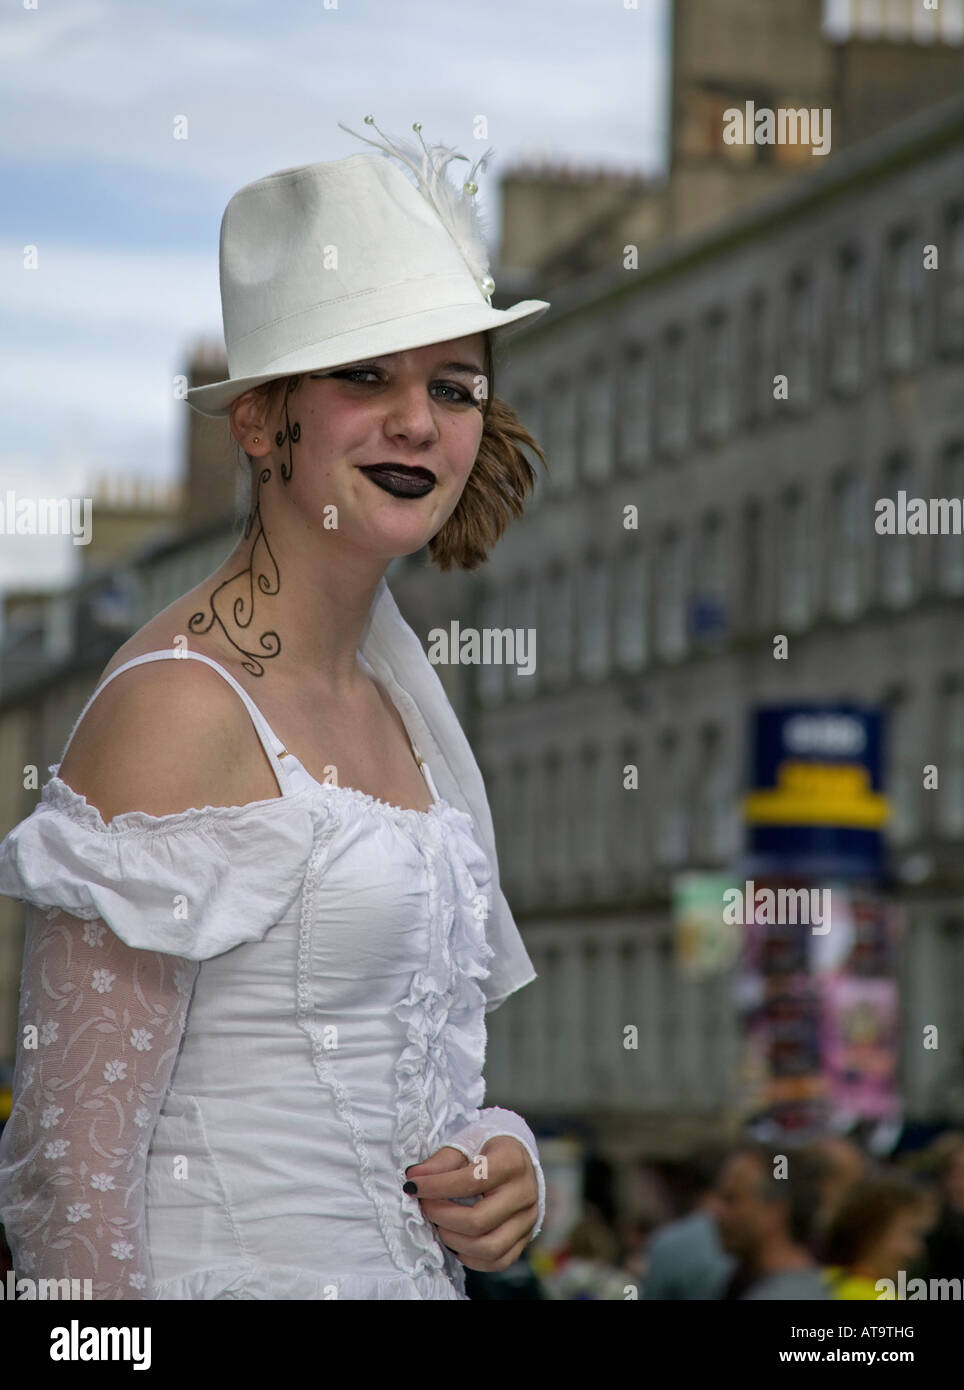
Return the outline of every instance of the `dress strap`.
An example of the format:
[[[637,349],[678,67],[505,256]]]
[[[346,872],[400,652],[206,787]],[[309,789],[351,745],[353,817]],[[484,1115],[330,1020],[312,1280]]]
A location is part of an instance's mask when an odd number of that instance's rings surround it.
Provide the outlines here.
[[[434,795],[438,800],[438,794],[427,763],[423,759],[409,731],[403,714],[389,692],[385,691],[386,696],[397,712],[401,720],[415,760]],[[356,654],[359,662],[366,671],[370,679],[378,686],[383,689],[374,669],[359,648]]]
[[[235,690],[245,704],[261,742],[274,770],[282,796],[290,784],[290,776],[280,760],[287,751],[252,698],[229,672],[217,662],[204,654],[186,649],[162,649],[135,657],[117,668],[95,689],[74,724],[61,756],[61,763],[81,721],[95,698],[114,678],[126,670],[146,662],[163,659],[178,659],[191,658],[203,661],[219,673]]]

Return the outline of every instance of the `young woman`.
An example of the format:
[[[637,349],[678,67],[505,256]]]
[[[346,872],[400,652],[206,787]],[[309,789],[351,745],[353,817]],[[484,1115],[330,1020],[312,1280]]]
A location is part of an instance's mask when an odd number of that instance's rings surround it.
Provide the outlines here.
[[[887,1171],[860,1180],[847,1193],[832,1218],[821,1249],[825,1278],[835,1298],[843,1300],[879,1300],[885,1293],[887,1279],[897,1286],[901,1269],[907,1279],[919,1276],[923,1272],[919,1266],[926,1249],[925,1236],[935,1217],[931,1194],[900,1171]]]
[[[545,1188],[533,1134],[519,1115],[482,1105],[485,1013],[535,976],[500,886],[491,819],[478,769],[437,677],[384,582],[389,562],[426,546],[439,569],[476,567],[520,506],[534,476],[518,445],[538,446],[492,390],[492,343],[509,323],[544,312],[542,300],[496,311],[472,205],[474,169],[460,192],[442,176],[454,152],[390,146],[416,174],[415,184],[389,159],[370,154],[276,173],[241,190],[229,203],[221,228],[221,287],[229,379],[188,392],[192,407],[228,419],[251,467],[251,508],[241,540],[217,571],[149,622],[117,652],[80,717],[35,811],[0,844],[0,891],[30,903],[13,1110],[0,1145],[0,1211],[19,1276],[92,1279],[95,1298],[257,1298],[464,1299],[464,1269],[504,1270],[542,1227]]]

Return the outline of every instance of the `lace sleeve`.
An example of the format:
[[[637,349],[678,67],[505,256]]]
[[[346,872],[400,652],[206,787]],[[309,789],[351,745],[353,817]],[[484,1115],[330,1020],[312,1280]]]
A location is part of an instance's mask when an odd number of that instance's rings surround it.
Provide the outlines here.
[[[45,911],[29,908],[21,987],[18,1047],[11,1114],[0,1142],[0,1211],[17,1275],[41,1278],[91,1280],[94,1299],[148,1299],[153,1297],[144,1205],[147,1153],[177,1055],[199,963],[126,945],[101,919],[81,920],[56,907]]]

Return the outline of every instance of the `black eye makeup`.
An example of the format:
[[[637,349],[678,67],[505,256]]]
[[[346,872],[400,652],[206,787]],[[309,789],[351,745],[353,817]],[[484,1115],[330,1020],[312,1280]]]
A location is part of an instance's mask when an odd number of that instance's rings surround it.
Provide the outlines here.
[[[330,372],[309,374],[312,379],[343,379],[358,385],[376,385],[381,377],[380,369],[372,365],[360,365],[353,367],[336,369]],[[432,383],[433,387],[438,386],[454,394],[446,398],[452,403],[460,403],[479,405],[469,391],[454,382],[439,380]],[[360,379],[367,376],[377,378],[374,382]]]

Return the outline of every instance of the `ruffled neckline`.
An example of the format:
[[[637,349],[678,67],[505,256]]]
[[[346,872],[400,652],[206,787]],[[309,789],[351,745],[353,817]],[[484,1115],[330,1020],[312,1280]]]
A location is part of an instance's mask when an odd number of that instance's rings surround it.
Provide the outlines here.
[[[58,776],[59,763],[47,766],[51,777],[42,789],[41,801],[67,813],[74,819],[89,828],[108,833],[120,833],[131,830],[161,830],[195,824],[200,820],[212,817],[233,820],[290,803],[300,804],[305,798],[306,788],[298,789],[283,797],[273,797],[240,805],[192,807],[179,812],[157,815],[137,810],[122,812],[106,822],[97,808],[88,802],[84,794],[78,792]]]
[[[402,807],[385,801],[357,788],[330,783],[320,782],[312,777],[298,761],[299,772],[306,780],[300,791],[315,789],[350,800],[357,805],[374,811],[401,824],[412,826],[424,825],[432,820],[446,817],[460,819],[466,827],[475,827],[472,817],[443,798],[437,797],[426,810]]]
[[[302,769],[306,781],[301,786],[280,795],[246,803],[242,805],[191,807],[179,812],[157,815],[137,810],[122,812],[106,822],[97,808],[58,776],[60,763],[47,766],[50,777],[42,790],[41,800],[69,814],[81,824],[103,833],[114,834],[137,830],[155,831],[196,825],[200,821],[211,817],[232,820],[266,812],[277,815],[269,808],[301,803],[320,792],[325,793],[328,800],[339,799],[371,811],[408,829],[417,829],[438,821],[450,820],[466,829],[475,829],[472,817],[443,798],[437,798],[426,811],[396,806],[355,788],[319,782]]]

